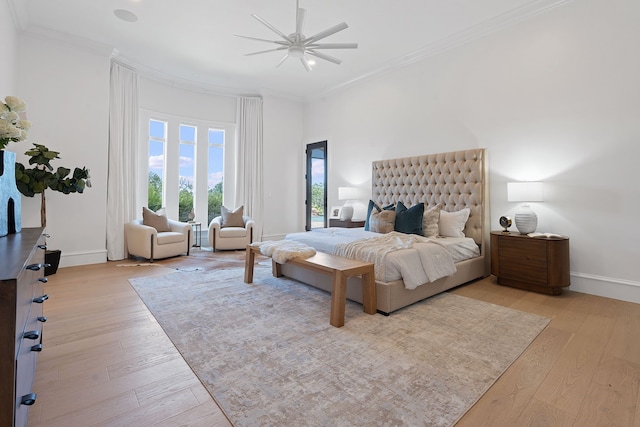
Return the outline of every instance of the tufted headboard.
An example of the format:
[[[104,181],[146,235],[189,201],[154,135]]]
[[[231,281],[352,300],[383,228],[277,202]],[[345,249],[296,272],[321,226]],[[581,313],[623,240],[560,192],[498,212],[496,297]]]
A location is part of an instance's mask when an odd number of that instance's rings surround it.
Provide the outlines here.
[[[425,210],[441,202],[445,211],[456,211],[466,207],[470,208],[470,215],[464,231],[465,235],[474,239],[484,251],[485,236],[488,231],[487,223],[489,219],[488,206],[488,173],[486,163],[486,149],[473,149],[467,150],[378,161],[373,161],[372,182],[372,200],[380,206],[384,206],[401,201],[408,207],[421,202],[425,202]]]

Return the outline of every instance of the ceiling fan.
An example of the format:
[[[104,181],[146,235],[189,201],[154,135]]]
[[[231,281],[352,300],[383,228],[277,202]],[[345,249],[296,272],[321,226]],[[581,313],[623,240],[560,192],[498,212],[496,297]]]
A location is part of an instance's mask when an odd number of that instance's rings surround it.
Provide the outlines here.
[[[307,38],[302,32],[306,13],[306,10],[299,7],[299,0],[296,0],[296,27],[294,33],[286,35],[262,18],[255,14],[251,15],[268,28],[279,36],[283,40],[270,40],[246,36],[236,35],[243,38],[277,44],[276,48],[245,54],[245,56],[257,55],[270,52],[285,51],[285,55],[281,59],[276,67],[278,67],[289,57],[298,58],[307,71],[311,71],[311,67],[306,55],[310,55],[336,64],[341,64],[342,60],[318,51],[320,49],[354,49],[358,47],[358,43],[317,43],[318,41],[345,29],[349,26],[343,22]]]

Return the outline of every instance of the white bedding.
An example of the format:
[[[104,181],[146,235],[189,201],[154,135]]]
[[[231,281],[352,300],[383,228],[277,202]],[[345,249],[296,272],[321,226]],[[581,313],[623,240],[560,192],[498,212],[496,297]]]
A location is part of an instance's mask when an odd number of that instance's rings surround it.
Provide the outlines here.
[[[401,279],[405,281],[405,287],[412,288],[420,284],[431,282],[426,272],[421,267],[422,263],[420,252],[414,249],[405,249],[387,253],[385,257],[386,263],[382,269],[384,273],[383,277],[375,277],[378,281],[389,282]],[[362,228],[321,228],[306,232],[288,234],[285,239],[298,241],[313,247],[320,252],[335,253],[338,245],[352,242],[359,239],[381,236],[381,234],[367,231]],[[454,263],[480,256],[480,251],[473,239],[464,237],[449,238],[437,238],[437,243],[446,249],[451,256]],[[409,266],[416,266],[416,269],[407,270]],[[407,277],[403,279],[403,272]]]

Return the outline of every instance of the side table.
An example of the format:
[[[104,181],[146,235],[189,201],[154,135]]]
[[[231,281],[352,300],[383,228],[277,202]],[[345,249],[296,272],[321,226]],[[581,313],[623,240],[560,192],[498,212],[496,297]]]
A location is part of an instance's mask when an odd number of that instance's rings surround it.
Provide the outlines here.
[[[553,295],[561,294],[562,288],[570,285],[569,254],[569,239],[565,237],[531,237],[517,233],[494,231],[491,234],[491,273],[497,277],[498,284]]]
[[[201,246],[201,238],[202,240],[201,231],[201,222],[191,222],[188,224],[190,224],[193,230],[194,238],[194,242],[192,246],[195,247],[200,248]]]

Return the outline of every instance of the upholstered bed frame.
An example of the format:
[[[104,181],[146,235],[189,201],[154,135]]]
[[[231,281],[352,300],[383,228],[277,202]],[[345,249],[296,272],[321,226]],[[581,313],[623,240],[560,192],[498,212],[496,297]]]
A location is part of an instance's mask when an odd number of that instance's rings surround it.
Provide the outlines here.
[[[481,249],[480,257],[456,263],[457,272],[453,275],[421,286],[413,290],[406,290],[401,280],[387,283],[376,281],[377,301],[377,311],[387,314],[418,301],[489,274],[488,244],[489,240],[488,177],[486,149],[473,149],[469,150],[377,161],[373,161],[372,180],[372,198],[380,207],[401,201],[408,207],[421,202],[425,202],[425,209],[440,203],[445,211],[455,211],[465,208],[470,208],[470,215],[464,231],[465,235],[474,239]],[[281,268],[284,275],[325,290],[331,291],[331,277],[315,274],[285,263]],[[360,278],[350,278],[346,297],[358,302],[362,302]]]

